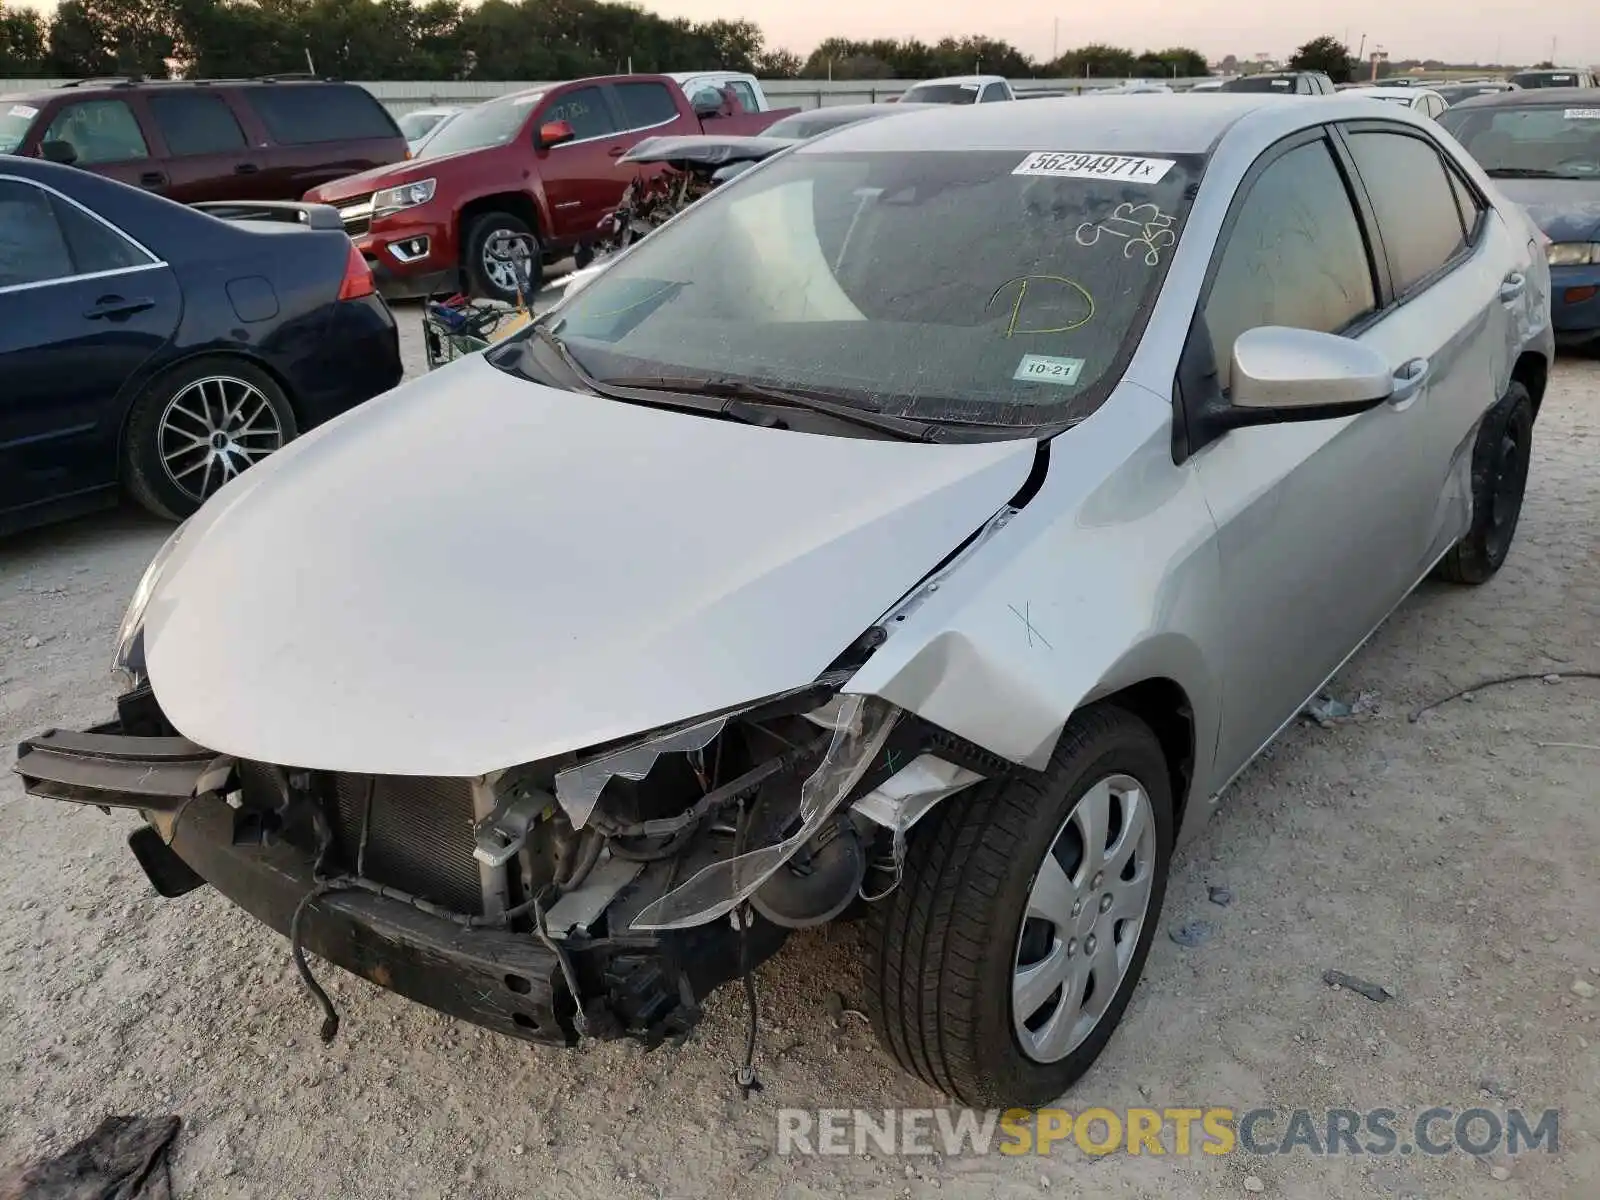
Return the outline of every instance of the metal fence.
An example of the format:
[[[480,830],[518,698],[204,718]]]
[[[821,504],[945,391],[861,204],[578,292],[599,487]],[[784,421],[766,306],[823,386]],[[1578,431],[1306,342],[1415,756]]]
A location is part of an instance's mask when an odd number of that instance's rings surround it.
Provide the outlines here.
[[[548,85],[549,81],[358,81],[397,116],[418,108],[446,105],[471,105],[512,92]],[[880,102],[901,95],[915,80],[874,80],[828,81],[779,79],[761,81],[773,107],[813,108],[834,105]],[[1100,78],[1096,79],[1042,79],[1012,80],[1013,89],[1020,94],[1044,92],[1075,94],[1125,83],[1122,79]],[[0,79],[0,94],[41,90],[67,82],[59,79]],[[1200,79],[1185,78],[1160,81],[1180,90],[1198,83]]]

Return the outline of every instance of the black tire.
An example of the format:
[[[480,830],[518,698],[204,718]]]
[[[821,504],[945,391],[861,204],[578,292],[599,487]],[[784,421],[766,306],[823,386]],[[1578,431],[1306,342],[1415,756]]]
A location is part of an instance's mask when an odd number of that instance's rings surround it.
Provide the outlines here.
[[[526,240],[529,251],[523,268],[527,278],[525,299],[530,301],[541,285],[544,273],[543,248],[536,235],[526,222],[508,211],[494,211],[477,216],[469,226],[465,240],[463,267],[470,295],[513,304],[517,298],[517,288],[504,277],[498,280],[491,275],[485,260],[485,249],[492,240],[508,234]]]
[[[261,432],[245,434],[228,445],[247,448],[255,461],[292,440],[299,430],[292,404],[273,376],[243,358],[213,355],[190,360],[155,378],[140,393],[130,410],[122,451],[123,484],[136,502],[157,516],[177,521],[190,515],[227,479],[247,468],[247,455],[230,450],[226,456],[230,470],[214,469],[208,485],[195,482],[206,474],[204,466],[190,472],[193,459],[172,457],[189,424],[168,412],[188,393],[184,406],[192,407],[198,394],[200,407],[226,430],[224,405],[243,394],[243,385],[253,389],[267,410],[255,421],[258,408],[254,400],[237,414],[231,428],[269,429],[276,425],[276,439]],[[209,383],[193,392],[189,390],[202,381],[228,381],[219,385]],[[206,453],[196,446],[191,455],[204,457]],[[203,431],[195,424],[192,435],[198,439]]]
[[[594,243],[582,243],[574,250],[573,257],[575,269],[582,270],[593,262],[596,254]]]
[[[1441,560],[1434,571],[1435,578],[1458,584],[1477,585],[1486,582],[1496,574],[1505,561],[1515,535],[1525,491],[1531,457],[1534,416],[1531,397],[1524,385],[1514,381],[1499,402],[1485,415],[1473,449],[1472,472],[1473,518],[1468,532]]]
[[[1038,1106],[1061,1096],[1093,1063],[1114,1033],[1139,978],[1161,914],[1173,841],[1173,804],[1167,763],[1156,737],[1141,720],[1116,707],[1097,707],[1076,715],[1067,725],[1046,771],[1038,778],[982,784],[942,803],[913,830],[900,888],[872,907],[867,921],[868,1011],[881,1044],[906,1070],[964,1104],[980,1107]],[[1066,1057],[1043,1063],[1024,1052],[1012,1022],[1012,988],[1033,883],[1079,801],[1096,783],[1116,774],[1130,776],[1144,790],[1154,828],[1153,879],[1132,956],[1096,1026]]]

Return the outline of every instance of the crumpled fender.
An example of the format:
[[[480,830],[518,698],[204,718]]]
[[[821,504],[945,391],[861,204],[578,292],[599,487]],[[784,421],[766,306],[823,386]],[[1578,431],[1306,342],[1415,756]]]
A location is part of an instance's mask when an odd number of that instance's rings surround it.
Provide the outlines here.
[[[1043,769],[1068,718],[1087,702],[1147,679],[1168,679],[1183,689],[1195,716],[1196,787],[1210,784],[1220,712],[1220,679],[1201,649],[1223,614],[1215,611],[1220,573],[1211,514],[1191,474],[1173,468],[1170,453],[1170,406],[1137,388],[1145,402],[1115,395],[1087,421],[1053,440],[1044,483],[1021,510],[999,516],[976,543],[884,617],[890,636],[843,690],[875,694],[1014,762]]]

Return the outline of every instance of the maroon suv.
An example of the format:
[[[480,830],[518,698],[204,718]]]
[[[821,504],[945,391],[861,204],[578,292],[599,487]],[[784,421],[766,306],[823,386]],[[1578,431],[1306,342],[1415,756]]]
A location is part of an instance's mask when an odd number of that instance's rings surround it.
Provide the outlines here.
[[[266,77],[258,80],[206,81],[85,80],[40,91],[0,96],[0,152],[63,161],[182,202],[250,200],[298,200],[306,191],[331,180],[407,158],[407,143],[391,116],[371,94],[354,84],[302,77]]]
[[[391,299],[450,292],[464,286],[480,296],[513,300],[525,275],[516,249],[532,246],[534,283],[542,263],[572,251],[584,252],[596,237],[599,220],[616,207],[628,182],[641,172],[639,165],[619,163],[622,156],[645,137],[678,134],[755,134],[796,109],[744,112],[733,93],[698,93],[692,103],[672,78],[656,74],[585,78],[510,94],[465,110],[420,147],[412,161],[346,178],[309,192],[304,199],[338,207],[347,231],[370,262],[383,294]]]

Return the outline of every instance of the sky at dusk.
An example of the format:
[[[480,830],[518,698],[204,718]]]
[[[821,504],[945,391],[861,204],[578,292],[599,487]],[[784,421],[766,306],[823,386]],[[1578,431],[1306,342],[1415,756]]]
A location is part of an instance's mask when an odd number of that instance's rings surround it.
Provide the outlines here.
[[[968,0],[840,0],[652,0],[643,6],[666,15],[700,20],[745,17],[761,25],[771,44],[805,54],[826,36],[938,39],[946,35],[981,34],[1008,40],[1034,57],[1049,57],[1058,35],[1061,49],[1099,41],[1138,50],[1189,45],[1216,59],[1226,54],[1283,57],[1304,41],[1324,33],[1347,39],[1353,52],[1365,34],[1367,48],[1381,47],[1397,58],[1427,57],[1455,61],[1530,63],[1553,57],[1563,65],[1600,65],[1600,3],[1595,0],[1549,0],[1536,4],[1494,0],[1478,5],[1460,0],[1353,0],[1341,5],[1319,0],[1284,3],[1280,0],[1111,0],[1088,6],[1066,6],[1046,0],[1011,0],[1003,5],[982,6]],[[34,7],[53,9],[53,0],[34,0]]]

